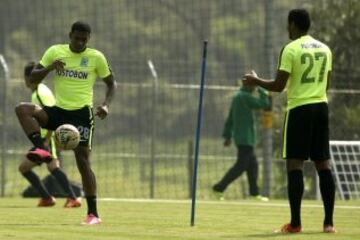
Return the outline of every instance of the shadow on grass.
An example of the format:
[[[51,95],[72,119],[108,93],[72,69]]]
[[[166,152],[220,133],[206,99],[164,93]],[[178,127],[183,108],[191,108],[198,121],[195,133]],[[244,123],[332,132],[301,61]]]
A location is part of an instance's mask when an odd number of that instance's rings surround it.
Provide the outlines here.
[[[5,206],[0,206],[0,208],[7,209],[5,208],[14,209],[22,209],[35,208],[36,206],[35,207],[33,206],[15,205],[9,205]]]
[[[302,232],[300,233],[272,233],[254,234],[246,235],[246,237],[251,238],[266,238],[279,237],[283,237],[284,239],[288,239],[290,236],[301,235],[307,236],[312,235],[325,234],[322,232]]]
[[[50,224],[48,223],[46,224],[42,222],[42,223],[37,224],[31,223],[11,223],[1,224],[0,222],[0,226],[10,226],[8,227],[13,226],[74,226],[74,224],[68,223],[56,223]],[[81,226],[81,224],[78,225]]]

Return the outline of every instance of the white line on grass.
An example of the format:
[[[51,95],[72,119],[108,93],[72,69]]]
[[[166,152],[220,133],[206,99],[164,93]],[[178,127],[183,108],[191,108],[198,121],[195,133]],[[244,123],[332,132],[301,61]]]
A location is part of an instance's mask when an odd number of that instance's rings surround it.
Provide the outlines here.
[[[246,201],[207,201],[199,200],[201,201],[196,201],[201,204],[231,205],[235,205],[256,206],[262,206],[269,207],[267,206],[276,207],[289,207],[289,205],[284,203],[277,203],[267,202],[259,203]],[[190,204],[191,200],[177,200],[155,199],[134,199],[128,198],[130,199],[114,198],[99,198],[100,201],[121,202],[125,202],[152,203],[164,203],[185,204]],[[360,206],[353,206],[335,205],[335,208],[342,209],[360,209]],[[315,208],[323,208],[323,204],[302,204],[302,207]]]

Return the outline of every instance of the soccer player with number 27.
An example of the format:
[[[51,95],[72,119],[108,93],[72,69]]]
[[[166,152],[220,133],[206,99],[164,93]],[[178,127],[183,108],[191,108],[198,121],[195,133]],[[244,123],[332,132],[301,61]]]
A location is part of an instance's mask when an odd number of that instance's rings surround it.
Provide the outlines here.
[[[317,170],[320,182],[320,189],[325,211],[325,216],[322,228],[323,232],[330,233],[336,232],[333,222],[333,216],[335,196],[335,186],[330,166],[328,105],[327,100],[327,90],[331,75],[332,63],[332,53],[328,46],[307,34],[311,24],[309,13],[304,9],[294,9],[289,12],[288,19],[288,29],[289,37],[292,41],[283,48],[280,54],[277,74],[274,80],[260,79],[254,71],[244,76],[242,81],[260,86],[270,91],[281,92],[287,85],[287,108],[283,133],[283,148],[282,155],[286,162],[288,177],[288,195],[291,213],[291,222],[284,225],[277,231],[283,233],[298,233],[302,231],[300,213],[302,196],[304,191],[303,172],[304,161],[310,158],[314,163]]]

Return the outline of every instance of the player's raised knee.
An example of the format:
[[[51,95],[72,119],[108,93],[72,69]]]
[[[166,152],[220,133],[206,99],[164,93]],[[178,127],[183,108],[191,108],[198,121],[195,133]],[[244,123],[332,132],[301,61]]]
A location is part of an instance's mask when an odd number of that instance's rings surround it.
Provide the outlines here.
[[[24,173],[30,170],[31,170],[31,166],[27,165],[29,164],[21,163],[18,168],[19,172],[23,174]]]
[[[31,112],[32,107],[30,106],[33,106],[28,103],[22,102],[18,104],[15,108],[15,112],[17,116],[21,116],[23,115],[30,114]]]

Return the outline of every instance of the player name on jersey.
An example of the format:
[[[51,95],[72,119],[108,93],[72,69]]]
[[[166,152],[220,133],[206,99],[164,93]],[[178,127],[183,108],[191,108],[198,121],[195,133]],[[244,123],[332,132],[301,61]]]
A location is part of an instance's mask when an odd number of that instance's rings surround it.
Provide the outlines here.
[[[80,71],[74,70],[70,70],[64,69],[66,70],[57,70],[56,73],[58,76],[74,78],[83,79],[87,79],[88,75],[88,73]]]
[[[304,49],[313,48],[321,48],[324,46],[318,43],[303,43],[302,45],[301,43],[301,48],[306,48]]]

